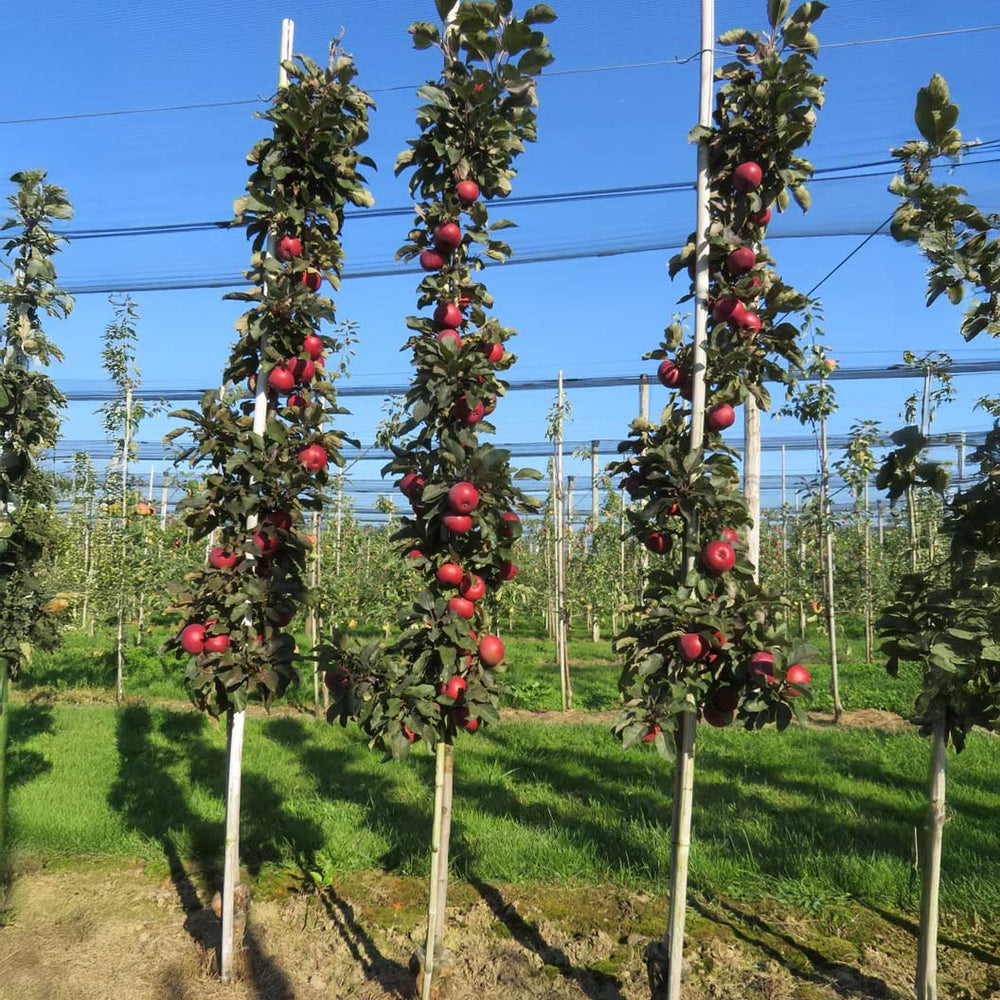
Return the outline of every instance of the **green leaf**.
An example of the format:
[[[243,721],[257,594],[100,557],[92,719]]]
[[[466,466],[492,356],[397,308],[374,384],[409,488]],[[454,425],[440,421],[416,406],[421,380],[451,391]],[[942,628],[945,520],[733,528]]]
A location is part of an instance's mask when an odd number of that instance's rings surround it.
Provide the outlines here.
[[[768,20],[772,27],[776,28],[781,21],[787,16],[789,5],[789,0],[768,0]]]
[[[527,9],[523,16],[523,20],[526,24],[551,23],[558,19],[554,11],[548,4],[540,3],[532,6]]]

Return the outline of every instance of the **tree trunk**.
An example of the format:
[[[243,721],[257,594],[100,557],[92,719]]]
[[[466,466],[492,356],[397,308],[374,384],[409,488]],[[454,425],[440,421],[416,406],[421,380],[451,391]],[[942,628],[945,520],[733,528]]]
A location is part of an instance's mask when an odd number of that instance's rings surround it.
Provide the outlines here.
[[[242,760],[245,720],[245,712],[230,709],[227,714],[227,791],[225,821],[225,845],[222,902],[222,926],[220,972],[222,982],[227,985],[232,981],[234,957],[236,943],[234,939],[234,917],[235,891],[240,878],[240,821]]]
[[[421,989],[421,1000],[430,1000],[434,977],[436,943],[439,918],[439,905],[442,825],[446,777],[446,745],[443,741],[438,743],[436,750],[435,793],[431,850],[431,868],[429,890],[428,923],[424,956]]]
[[[939,891],[943,833],[946,816],[946,733],[944,721],[939,721],[934,728],[931,753],[928,809],[925,822],[925,835],[920,928],[916,985],[917,1000],[937,1000],[937,950],[939,907]]]

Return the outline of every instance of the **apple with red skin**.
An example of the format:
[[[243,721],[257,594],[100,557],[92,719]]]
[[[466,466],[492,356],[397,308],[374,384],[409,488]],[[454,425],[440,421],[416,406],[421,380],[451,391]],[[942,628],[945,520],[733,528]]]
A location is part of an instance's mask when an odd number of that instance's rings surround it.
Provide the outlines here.
[[[324,347],[324,343],[319,335],[309,334],[303,339],[303,350],[307,351],[314,362],[322,358]]]
[[[426,271],[436,271],[442,269],[446,262],[444,256],[435,250],[425,249],[419,255],[419,263],[422,269]]]
[[[731,711],[723,711],[718,709],[711,705],[705,705],[702,710],[703,717],[708,724],[716,728],[723,728],[728,726],[734,721],[734,713]]]
[[[497,402],[497,397],[493,394],[489,399],[484,402],[484,415],[489,415],[496,410]]]
[[[435,576],[438,582],[447,586],[459,586],[462,582],[465,576],[464,570],[457,563],[451,562],[445,562],[436,571]]]
[[[322,275],[318,270],[310,268],[302,272],[301,281],[309,290],[314,292],[318,291],[322,283]]]
[[[461,596],[457,596],[451,598],[448,602],[448,609],[453,612],[461,618],[467,620],[473,618],[475,611],[475,606],[473,602]]]
[[[668,534],[660,532],[651,532],[644,538],[644,546],[651,552],[658,555],[663,555],[670,551],[673,543],[673,538]]]
[[[774,654],[766,650],[754,652],[750,659],[750,672],[751,676],[764,679],[769,684],[774,684]]]
[[[219,654],[223,653],[229,648],[230,642],[230,638],[228,634],[216,635],[207,637],[204,642],[204,653]]]
[[[302,243],[299,238],[289,235],[284,235],[278,241],[275,250],[276,257],[284,262],[302,256]]]
[[[324,684],[331,692],[336,693],[350,684],[350,674],[340,670],[328,670],[324,672]]]
[[[437,341],[443,345],[449,343],[453,346],[456,351],[461,349],[462,345],[462,339],[458,331],[451,329],[443,329],[437,335]]]
[[[481,421],[485,414],[485,408],[483,402],[477,402],[471,409],[466,396],[462,396],[455,404],[453,408],[453,414],[456,419],[468,425],[473,425]]]
[[[458,675],[454,675],[444,684],[440,688],[441,693],[450,698],[456,701],[460,700],[467,689],[467,683],[465,679]]]
[[[443,517],[443,522],[446,529],[450,532],[456,534],[464,534],[469,532],[473,526],[473,520],[469,515],[449,514]]]
[[[398,485],[399,489],[407,498],[412,500],[419,499],[426,484],[424,478],[415,472],[410,471],[403,476]]]
[[[288,396],[286,403],[287,406],[299,409],[304,409],[308,404],[308,402],[304,396],[298,393],[295,393]]]
[[[280,627],[285,627],[290,624],[294,617],[295,613],[294,609],[289,608],[278,612],[276,619],[276,624]]]
[[[748,310],[743,310],[742,314],[737,318],[734,317],[730,322],[735,326],[749,339],[755,336],[759,333],[762,327],[761,321],[755,312]]]
[[[324,448],[318,444],[310,444],[298,452],[298,459],[300,463],[307,471],[314,472],[320,471],[326,467],[328,460],[328,455]]]
[[[677,638],[677,649],[680,656],[689,662],[695,662],[704,658],[710,649],[708,642],[698,633],[686,633]]]
[[[447,302],[440,302],[436,308],[433,315],[433,319],[436,325],[442,329],[449,328],[454,329],[460,327],[463,321],[463,317],[460,308],[455,303]]]
[[[520,517],[513,511],[506,511],[500,516],[504,523],[501,527],[501,533],[504,537],[509,539],[515,537],[515,532],[519,533]]]
[[[452,251],[458,247],[462,241],[462,235],[460,227],[455,223],[449,222],[438,225],[433,232],[433,238],[435,246],[446,251]]]
[[[419,738],[418,734],[408,728],[404,725],[402,728],[403,733],[411,744],[415,743]]]
[[[647,733],[642,737],[641,742],[646,743],[654,742],[657,736],[661,731],[661,727],[658,725],[653,725]]]
[[[496,343],[484,344],[480,346],[481,352],[485,354],[489,362],[496,363],[503,359],[505,351],[504,347],[502,343]]]
[[[747,273],[756,265],[756,254],[752,248],[744,246],[734,249],[727,255],[725,265],[727,271],[731,276],[738,277]]]
[[[477,183],[472,180],[467,179],[458,182],[455,187],[455,193],[460,202],[464,205],[468,206],[475,202],[480,197],[480,189]]]
[[[622,482],[621,486],[633,498],[641,485],[642,479],[640,475],[636,473],[630,473]]]
[[[279,530],[283,531],[287,531],[291,530],[292,521],[290,512],[286,510],[276,510],[268,513],[265,518],[266,523]]]
[[[507,581],[514,579],[517,575],[518,569],[516,565],[509,561],[505,561],[501,566],[499,573],[500,580]]]
[[[449,506],[453,513],[464,514],[471,513],[478,505],[480,498],[479,490],[470,482],[462,480],[456,483],[449,489],[448,498]]]
[[[734,171],[732,181],[734,189],[740,193],[748,193],[757,189],[761,184],[763,177],[762,169],[756,162],[747,161],[738,165]]]
[[[732,527],[724,527],[721,532],[723,539],[733,545],[739,543],[740,538],[737,532]]]
[[[504,645],[498,636],[489,634],[482,637],[478,646],[478,651],[481,662],[488,667],[496,667],[503,660],[505,653]]]
[[[408,558],[415,560],[420,559],[425,557],[425,554],[419,549],[413,548],[408,553]]]
[[[470,574],[465,577],[459,589],[460,596],[472,602],[480,600],[484,596],[486,591],[485,584],[482,578],[474,574]]]
[[[676,388],[682,380],[683,376],[681,369],[670,359],[663,359],[657,369],[657,376],[662,385],[668,388]]]
[[[714,541],[707,544],[703,549],[701,555],[701,562],[706,571],[713,576],[720,576],[732,569],[735,564],[735,553],[730,543],[721,541]]]
[[[721,712],[734,712],[737,708],[739,704],[739,694],[734,688],[718,688],[711,694],[711,703],[714,708]]]
[[[280,392],[287,392],[293,388],[296,382],[295,374],[287,367],[279,365],[274,367],[269,373],[267,381],[270,388]]]
[[[808,670],[800,664],[794,664],[789,666],[786,672],[785,679],[787,683],[801,686],[808,686],[811,682],[811,676]],[[787,693],[789,697],[799,697],[801,692],[791,688]]]
[[[183,649],[188,653],[192,655],[199,655],[204,651],[205,637],[205,626],[198,623],[191,623],[182,630],[180,637],[180,642]]]
[[[762,228],[767,226],[771,220],[772,215],[770,207],[768,207],[752,215],[751,220],[754,224]]]
[[[274,555],[280,547],[280,541],[277,537],[264,532],[263,530],[257,530],[253,536],[253,544],[258,550],[261,556],[266,557]]]
[[[735,421],[736,417],[734,408],[729,404],[720,404],[708,410],[706,417],[706,423],[710,431],[718,433],[730,427]]]
[[[728,322],[742,313],[744,309],[742,302],[737,298],[733,296],[727,296],[717,300],[714,304],[712,310],[712,319],[717,323]]]
[[[316,367],[313,361],[309,358],[295,358],[287,361],[285,367],[293,376],[296,383],[310,382],[315,375]]]
[[[232,568],[236,565],[237,559],[236,555],[228,552],[222,547],[217,546],[210,551],[208,561],[211,566],[216,569],[228,569]]]
[[[467,731],[472,732],[477,731],[480,725],[480,720],[469,715],[468,709],[462,708],[455,712],[459,727]]]

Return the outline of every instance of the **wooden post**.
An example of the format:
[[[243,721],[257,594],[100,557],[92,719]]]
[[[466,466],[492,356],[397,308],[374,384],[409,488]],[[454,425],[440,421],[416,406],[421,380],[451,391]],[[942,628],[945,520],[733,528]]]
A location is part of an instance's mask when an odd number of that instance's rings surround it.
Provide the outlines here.
[[[318,614],[316,604],[318,592],[319,580],[319,512],[314,510],[312,517],[312,533],[316,541],[312,549],[312,557],[310,569],[310,580],[311,594],[308,627],[312,655],[315,655],[319,637],[318,622]],[[314,712],[318,717],[321,713],[320,702],[320,679],[318,661],[313,666]]]
[[[168,487],[168,475],[166,470],[164,470],[161,491],[161,506],[160,523],[161,531],[165,531],[167,523]]]
[[[760,413],[755,398],[749,394],[744,402],[744,443],[743,466],[743,489],[752,523],[746,530],[747,557],[753,568],[755,582],[759,580],[760,545],[761,535],[761,448]]]
[[[649,421],[649,381],[647,375],[644,373],[639,376],[639,415],[642,420]]]
[[[937,948],[939,913],[939,892],[943,834],[946,815],[946,733],[944,720],[940,720],[934,724],[931,752],[928,811],[926,817],[922,880],[921,914],[916,983],[917,1000],[937,1000]]]
[[[0,659],[0,874],[5,863],[6,839],[6,810],[7,806],[6,769],[9,722],[9,688],[10,680],[7,660]]]
[[[591,504],[592,510],[591,515],[592,547],[596,538],[599,519],[599,466],[598,451],[600,442],[593,439],[591,450]]]
[[[683,965],[683,954],[693,799],[697,708],[693,695],[689,694],[687,710],[682,713],[676,748],[672,823],[668,922],[659,950],[650,952],[648,964],[653,1000],[680,1000]],[[707,302],[709,286],[709,158],[707,141],[703,139],[698,142],[696,199],[695,324],[692,363],[692,409],[690,449],[692,455],[701,455],[703,450],[706,385]],[[714,0],[701,0],[701,19],[699,124],[707,129],[711,124],[714,63]],[[698,547],[698,524],[689,522],[685,532],[683,564],[686,575],[694,569]]]
[[[575,476],[567,476],[567,489],[566,494],[567,498],[566,513],[566,536],[567,540],[566,555],[567,561],[571,560],[573,555],[574,529],[573,530],[574,500]]]
[[[871,554],[871,529],[869,483],[867,477],[864,486],[864,550],[863,554],[864,562],[864,583],[865,591],[864,598],[866,663],[872,663],[874,656],[873,602],[872,587]]]
[[[444,753],[444,781],[440,822],[441,830],[438,878],[438,914],[435,935],[435,945],[436,959],[439,959],[443,950],[443,939],[447,901],[449,870],[450,836],[451,829],[454,775],[454,745],[446,743]]]
[[[963,430],[960,435],[960,442],[957,447],[958,455],[958,480],[960,489],[964,483],[965,477],[966,434]]]
[[[234,938],[235,892],[240,876],[240,811],[243,745],[245,724],[245,711],[231,708],[227,713],[227,792],[225,822],[225,849],[222,900],[222,933],[220,955],[220,979],[227,985],[232,981],[235,944]],[[257,373],[255,385],[256,391],[252,429],[254,433],[263,436],[266,431],[268,406],[266,378],[263,362],[265,345],[262,338],[260,354],[261,363]],[[292,59],[294,22],[288,18],[282,20],[280,52],[280,63]],[[279,62],[278,89],[288,86],[287,74]],[[271,233],[267,246],[268,255],[273,256],[277,236]],[[256,514],[248,518],[248,531],[257,526]]]
[[[129,558],[127,533],[128,521],[128,476],[131,441],[132,401],[132,387],[130,383],[126,385],[125,412],[125,420],[122,457],[121,538],[118,599],[116,645],[116,701],[119,705],[123,699],[124,626],[125,584],[125,567]]]
[[[820,444],[821,478],[821,493],[820,502],[823,550],[825,554],[825,571],[826,611],[831,661],[831,691],[834,709],[834,722],[839,723],[843,713],[839,692],[839,677],[837,647],[833,548],[832,513],[829,485],[829,460],[827,442],[827,425],[825,409],[820,418],[821,436]],[[821,378],[821,388],[826,379]]]
[[[556,613],[556,652],[561,681],[562,708],[565,712],[572,708],[572,695],[569,674],[567,652],[567,621],[565,579],[564,520],[563,485],[563,423],[562,416],[565,399],[563,384],[563,373],[559,370],[557,404],[558,412],[556,433],[553,478],[555,485],[555,525]]]
[[[421,992],[421,1000],[430,1000],[434,973],[436,942],[438,923],[440,880],[442,822],[446,764],[446,744],[441,740],[436,749],[435,792],[431,852],[431,868],[429,890],[428,922],[424,956]]]

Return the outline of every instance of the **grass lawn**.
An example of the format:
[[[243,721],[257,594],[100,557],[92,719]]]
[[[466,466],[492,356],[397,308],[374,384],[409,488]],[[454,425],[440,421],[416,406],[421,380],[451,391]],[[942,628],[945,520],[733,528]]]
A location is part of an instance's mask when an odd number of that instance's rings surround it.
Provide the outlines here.
[[[747,900],[773,898],[808,910],[852,896],[874,908],[913,911],[920,889],[910,870],[912,833],[923,813],[927,745],[911,733],[818,729],[756,732],[704,730],[700,735],[691,888],[697,894]],[[671,771],[652,751],[623,754],[602,725],[506,723],[488,735],[461,739],[457,752],[453,858],[456,874],[474,882],[612,884],[663,890],[668,876]],[[221,854],[225,734],[197,714],[155,705],[70,705],[39,699],[12,707],[10,821],[14,851],[42,855],[138,856],[172,865],[183,859],[212,864]],[[325,876],[374,868],[406,876],[427,872],[433,759],[419,752],[403,765],[382,764],[351,729],[334,728],[303,714],[250,718],[245,752],[243,858],[253,872],[270,866],[321,871]],[[943,907],[958,915],[1000,916],[1000,788],[997,784],[1000,741],[976,732],[964,753],[949,760],[949,822],[945,836]]]

